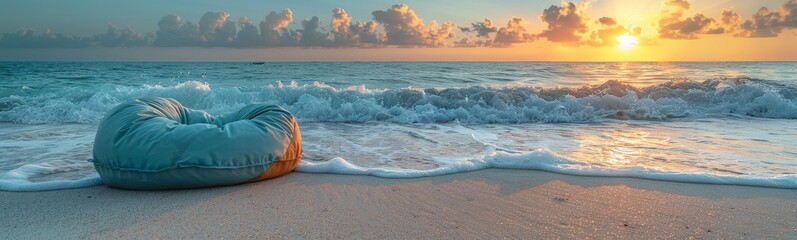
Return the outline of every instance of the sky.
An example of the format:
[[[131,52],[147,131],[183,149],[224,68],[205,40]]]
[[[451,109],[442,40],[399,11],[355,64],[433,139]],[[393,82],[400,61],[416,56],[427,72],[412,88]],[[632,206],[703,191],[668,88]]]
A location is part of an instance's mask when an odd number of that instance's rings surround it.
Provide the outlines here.
[[[797,0],[722,1],[658,0],[623,1],[617,0],[567,1],[471,1],[451,0],[398,2],[381,0],[358,1],[306,0],[232,1],[188,0],[154,1],[87,0],[65,1],[37,0],[17,1],[0,0],[0,60],[63,60],[208,61],[790,61],[797,60]]]

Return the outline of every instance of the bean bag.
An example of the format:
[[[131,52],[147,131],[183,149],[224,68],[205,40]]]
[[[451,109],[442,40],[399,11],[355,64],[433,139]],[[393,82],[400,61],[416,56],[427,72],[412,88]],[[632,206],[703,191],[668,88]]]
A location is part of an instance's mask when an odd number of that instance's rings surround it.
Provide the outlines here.
[[[300,161],[302,151],[299,127],[293,115],[279,106],[259,104],[248,105],[236,112],[216,117],[203,111],[186,108],[174,99],[158,98],[142,98],[132,100],[118,105],[103,119],[98,128],[93,149],[93,164],[105,184],[112,187],[142,190],[193,188],[229,185],[257,181],[280,176],[292,171]]]

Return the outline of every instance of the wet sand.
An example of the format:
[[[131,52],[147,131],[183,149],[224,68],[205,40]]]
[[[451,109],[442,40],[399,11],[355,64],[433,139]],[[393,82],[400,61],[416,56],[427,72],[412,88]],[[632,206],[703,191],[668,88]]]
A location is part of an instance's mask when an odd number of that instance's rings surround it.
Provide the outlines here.
[[[536,171],[491,169],[466,173],[415,179],[382,179],[377,177],[294,173],[273,180],[228,187],[170,191],[128,191],[99,186],[90,188],[40,192],[0,192],[0,239],[57,238],[169,238],[211,239],[222,238],[273,238],[284,239],[305,238],[370,239],[393,238],[412,239],[425,238],[616,238],[636,239],[663,238],[779,238],[792,239],[797,237],[797,190],[736,186],[678,183],[625,178],[578,177]]]

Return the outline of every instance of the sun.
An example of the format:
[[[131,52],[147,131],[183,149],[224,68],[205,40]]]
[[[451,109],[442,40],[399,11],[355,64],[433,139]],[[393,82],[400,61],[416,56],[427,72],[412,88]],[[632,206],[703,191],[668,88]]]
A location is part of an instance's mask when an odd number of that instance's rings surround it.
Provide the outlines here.
[[[617,37],[616,39],[619,43],[618,48],[622,50],[629,50],[633,48],[637,45],[638,45],[639,41],[638,37],[633,36],[626,33]]]

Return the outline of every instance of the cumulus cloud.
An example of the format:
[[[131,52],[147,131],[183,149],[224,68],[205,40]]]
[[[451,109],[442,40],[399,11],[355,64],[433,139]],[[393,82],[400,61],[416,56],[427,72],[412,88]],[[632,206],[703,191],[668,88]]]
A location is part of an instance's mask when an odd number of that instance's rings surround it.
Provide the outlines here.
[[[291,31],[287,29],[288,25],[293,21],[293,14],[291,10],[286,8],[280,12],[271,11],[260,24],[261,35],[263,39],[262,44],[267,47],[284,46],[291,45],[296,42],[295,34]]]
[[[676,39],[694,39],[698,38],[698,34],[715,34],[732,33],[738,37],[776,37],[784,30],[797,28],[797,0],[789,0],[773,11],[766,7],[762,7],[748,19],[744,20],[735,12],[731,9],[723,9],[718,19],[711,18],[701,13],[697,13],[693,16],[684,18],[684,14],[691,9],[691,4],[685,0],[666,0],[658,21],[659,29],[659,36],[663,38]]]
[[[352,17],[348,15],[344,9],[340,8],[335,8],[332,13],[333,13],[330,24],[331,28],[331,33],[333,37],[333,46],[340,47],[350,47],[354,46],[363,47],[379,46],[385,37],[377,33],[377,27],[378,25],[376,21],[369,21],[364,23],[360,21],[352,22]]]
[[[765,7],[763,7],[740,25],[739,24],[740,31],[736,36],[743,37],[776,37],[784,30],[797,28],[797,0],[789,0],[777,9],[772,11]]]
[[[588,39],[581,42],[590,46],[597,47],[612,47],[617,46],[620,44],[616,37],[623,35],[628,35],[633,36],[638,38],[639,44],[644,45],[651,45],[654,43],[651,39],[641,36],[641,27],[632,27],[628,28],[623,26],[615,25],[611,25],[607,26],[605,25],[592,31],[591,32]]]
[[[676,39],[694,39],[698,38],[698,34],[715,34],[732,33],[737,37],[776,37],[784,30],[797,28],[797,0],[788,0],[776,9],[772,10],[766,7],[762,7],[747,20],[742,19],[739,15],[731,9],[723,9],[718,19],[707,16],[701,13],[697,13],[693,16],[684,18],[686,12],[691,9],[691,4],[685,0],[665,0],[664,7],[661,12],[658,23],[659,29],[659,36],[663,38]]]
[[[385,34],[377,33],[377,25],[378,25],[376,21],[369,21],[365,23],[359,21],[352,25],[350,29],[351,32],[356,34],[359,38],[357,43],[359,43],[358,46],[378,45],[382,43],[385,38]]]
[[[797,0],[790,0],[780,6],[780,11],[782,16],[784,16],[781,25],[788,28],[797,28]]]
[[[541,33],[534,36],[547,39],[549,41],[563,43],[576,46],[585,45],[596,47],[612,47],[618,45],[617,37],[626,34],[640,38],[640,42],[647,44],[652,44],[649,39],[642,37],[641,28],[637,27],[620,25],[617,20],[611,17],[600,17],[596,21],[592,21],[586,12],[589,7],[589,1],[584,1],[578,4],[570,2],[562,2],[559,6],[553,5],[543,11],[540,20],[548,25]]]
[[[507,46],[515,43],[519,43],[530,42],[536,39],[532,34],[527,33],[525,28],[526,22],[523,18],[519,17],[512,17],[508,22],[506,26],[499,29],[496,33],[495,39],[493,41],[496,46]]]
[[[193,46],[206,47],[220,46],[225,47],[267,47],[295,45],[298,40],[297,32],[287,30],[288,25],[293,21],[291,9],[285,9],[280,12],[271,11],[260,24],[260,29],[247,17],[241,17],[237,23],[231,19],[231,14],[224,12],[206,12],[200,18],[199,24],[195,24],[189,21],[184,21],[180,15],[169,15],[162,17],[158,24],[158,29],[153,45],[160,47],[189,47]]]
[[[235,45],[240,47],[255,46],[260,42],[260,33],[258,28],[250,21],[248,17],[244,16],[239,19],[236,26],[240,29],[237,34],[235,42]]]
[[[330,43],[329,34],[330,33],[319,31],[320,27],[320,19],[315,16],[310,19],[306,19],[301,22],[302,30],[298,31],[299,35],[298,37],[300,45],[305,46],[329,46]]]
[[[197,40],[211,46],[222,45],[226,45],[235,40],[237,32],[237,27],[235,22],[228,20],[230,14],[226,12],[206,12],[201,18],[198,25],[200,34],[200,39]]]
[[[257,26],[246,16],[240,18],[237,22],[230,20],[231,14],[224,12],[207,12],[202,16],[198,25],[182,20],[180,16],[170,15],[163,17],[158,24],[159,28],[154,45],[164,47],[197,46],[258,47],[367,47],[382,46],[385,36],[378,32],[378,25],[376,21],[363,22],[359,21],[354,22],[350,16],[341,7],[333,10],[329,26],[331,30],[326,30],[321,19],[316,16],[300,21],[301,28],[294,30],[289,28],[293,22],[293,12],[289,9],[269,12]],[[438,28],[434,22],[428,28],[436,31],[429,33],[427,40],[431,43],[442,43],[441,37],[454,27],[446,24]]]
[[[584,10],[589,6],[589,2],[585,1],[577,5],[571,2],[562,2],[561,6],[552,5],[548,9],[544,10],[540,20],[547,24],[547,28],[537,36],[545,38],[549,41],[554,42],[577,43],[583,41],[581,36],[589,31],[589,19]]]
[[[774,37],[779,35],[783,28],[781,25],[781,21],[782,17],[778,11],[771,11],[767,8],[763,7],[751,17],[751,19],[745,21],[744,23],[740,25],[742,32],[738,36],[749,37]]]
[[[448,45],[446,42],[447,40],[455,37],[455,31],[457,28],[455,24],[449,21],[444,22],[438,25],[434,20],[430,25],[430,30],[429,39],[432,40],[428,42],[430,46],[434,46],[443,47]]]
[[[731,9],[724,9],[721,13],[721,15],[720,22],[725,30],[726,33],[735,32],[737,31],[741,22],[741,17]]]
[[[293,13],[290,9],[286,8],[279,12],[272,11],[266,16],[264,21],[261,21],[260,26],[262,31],[268,30],[275,31],[279,31],[282,29],[287,28],[289,24],[293,21]]]
[[[332,12],[332,17],[330,22],[331,30],[335,35],[339,35],[349,33],[351,27],[352,21],[352,17],[348,15],[344,8],[335,8]],[[351,38],[346,36],[340,38]]]
[[[491,47],[495,46],[494,42],[490,33],[494,33],[498,31],[498,28],[494,26],[492,20],[488,19],[484,19],[483,21],[470,24],[473,27],[461,27],[460,31],[467,33],[473,32],[476,36],[467,36],[461,39],[455,43],[455,46],[460,47]]]
[[[616,21],[612,18],[607,17],[603,17],[598,20],[598,23],[590,33],[587,40],[582,40],[584,44],[596,47],[616,46],[620,43],[617,40],[617,36],[626,34],[633,35],[637,35],[642,32],[640,28],[636,28],[636,31],[630,31],[624,26],[617,25]]]
[[[532,34],[528,32],[524,26],[527,24],[526,20],[521,17],[512,17],[504,27],[499,28],[495,27],[490,19],[485,19],[484,21],[471,24],[472,28],[461,28],[461,31],[466,32],[472,32],[476,34],[459,39],[455,44],[458,47],[507,47],[517,43],[524,43],[536,40],[536,37]],[[495,37],[491,37],[491,33],[495,33]]]
[[[389,45],[410,46],[442,47],[447,45],[446,40],[454,37],[454,31],[456,27],[452,22],[445,22],[439,25],[434,21],[428,26],[423,23],[423,19],[416,15],[416,13],[405,4],[397,4],[388,9],[383,11],[379,10],[372,12],[374,20],[382,24],[386,35],[385,43]]]
[[[196,45],[200,36],[199,29],[197,25],[187,21],[184,22],[180,16],[176,15],[169,15],[162,17],[158,24],[159,29],[156,33],[156,38],[154,42],[155,46],[192,46]]]
[[[714,19],[706,16],[702,13],[698,13],[693,16],[682,19],[686,12],[691,9],[691,4],[685,0],[666,0],[658,21],[658,28],[659,36],[663,38],[674,39],[696,39],[698,34],[720,34],[725,32],[724,27]]]

